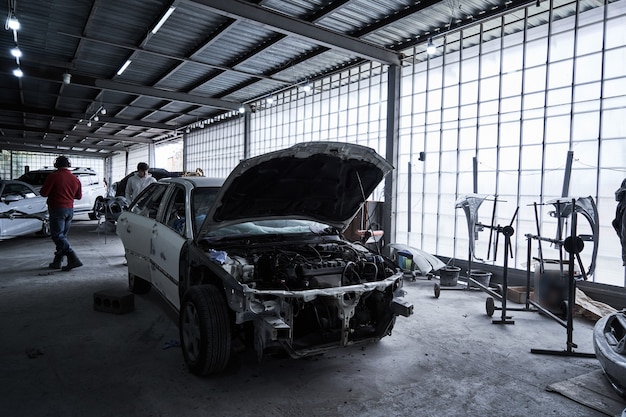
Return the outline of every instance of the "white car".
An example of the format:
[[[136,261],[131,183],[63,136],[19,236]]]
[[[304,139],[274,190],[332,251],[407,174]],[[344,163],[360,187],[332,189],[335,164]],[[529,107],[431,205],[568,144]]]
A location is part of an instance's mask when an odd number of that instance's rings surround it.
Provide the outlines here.
[[[390,334],[397,315],[410,316],[413,306],[403,300],[403,272],[393,261],[357,242],[346,241],[341,233],[392,166],[370,148],[344,143],[312,142],[242,161],[225,181],[201,177],[165,178],[147,187],[118,218],[117,231],[125,247],[131,292],[142,293],[154,287],[179,314],[180,341],[185,362],[192,373],[202,375],[222,371],[229,361],[233,339],[239,338],[246,346],[254,347],[259,357],[277,348],[296,358],[322,353],[330,349],[375,341]]]
[[[31,185],[17,180],[0,180],[0,240],[4,240],[37,232],[46,236],[50,236],[46,198],[41,196]]]
[[[81,182],[82,194],[82,199],[74,201],[74,212],[79,213],[91,211],[97,199],[102,199],[106,194],[106,189],[103,183],[100,183],[96,172],[92,168],[75,167],[71,167],[70,170]],[[38,170],[29,171],[18,178],[21,181],[29,183],[38,190],[42,187],[47,176],[51,173],[55,171],[55,168],[49,167],[44,167]]]

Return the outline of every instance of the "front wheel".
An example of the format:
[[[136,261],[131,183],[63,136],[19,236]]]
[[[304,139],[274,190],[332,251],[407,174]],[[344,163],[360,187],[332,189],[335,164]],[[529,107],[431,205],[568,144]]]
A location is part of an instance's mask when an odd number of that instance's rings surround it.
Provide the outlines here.
[[[179,323],[181,345],[185,362],[191,373],[198,375],[205,375],[222,371],[227,365],[230,358],[231,346],[231,331],[228,306],[225,299],[218,288],[212,285],[191,286],[186,292],[181,304]]]

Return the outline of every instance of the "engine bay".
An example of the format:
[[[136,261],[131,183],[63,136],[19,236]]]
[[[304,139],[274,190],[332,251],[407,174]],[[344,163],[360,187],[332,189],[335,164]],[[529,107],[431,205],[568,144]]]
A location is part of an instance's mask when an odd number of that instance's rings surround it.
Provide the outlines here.
[[[263,290],[300,290],[338,287],[382,280],[394,274],[394,265],[384,257],[373,253],[359,244],[340,241],[328,243],[276,245],[257,247],[245,247],[228,250],[226,260],[222,267],[236,279],[252,288]]]

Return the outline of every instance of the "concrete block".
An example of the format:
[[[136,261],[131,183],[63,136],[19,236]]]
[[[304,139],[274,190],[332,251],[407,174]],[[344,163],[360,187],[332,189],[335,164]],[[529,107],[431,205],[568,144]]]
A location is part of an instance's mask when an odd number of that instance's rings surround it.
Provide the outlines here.
[[[94,305],[94,311],[109,312],[115,314],[124,314],[134,310],[134,295],[128,291],[116,290],[104,290],[93,293]]]

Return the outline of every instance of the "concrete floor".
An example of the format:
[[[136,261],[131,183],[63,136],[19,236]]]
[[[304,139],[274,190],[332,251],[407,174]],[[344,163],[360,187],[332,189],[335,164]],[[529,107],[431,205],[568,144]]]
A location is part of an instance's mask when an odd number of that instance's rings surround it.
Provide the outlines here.
[[[547,385],[601,369],[596,359],[530,354],[530,348],[566,350],[566,330],[554,321],[535,312],[512,312],[515,325],[494,325],[485,312],[486,293],[478,291],[443,291],[437,300],[432,289],[435,281],[421,280],[407,282],[408,299],[415,304],[415,314],[409,318],[398,318],[393,335],[365,348],[348,348],[309,359],[267,358],[258,364],[252,351],[236,354],[225,373],[204,379],[187,373],[179,347],[165,348],[168,341],[179,338],[175,316],[155,293],[134,297],[135,312],[118,315],[93,310],[93,292],[126,288],[127,272],[123,262],[123,247],[115,234],[97,233],[97,223],[80,214],[75,218],[69,238],[85,266],[68,272],[47,270],[54,248],[49,238],[26,237],[0,242],[0,322],[3,336],[0,340],[0,415],[9,416],[264,416],[594,416],[604,415],[553,392],[546,391]],[[593,322],[577,318],[574,329],[574,342],[578,344],[577,352],[593,352],[592,337]]]

